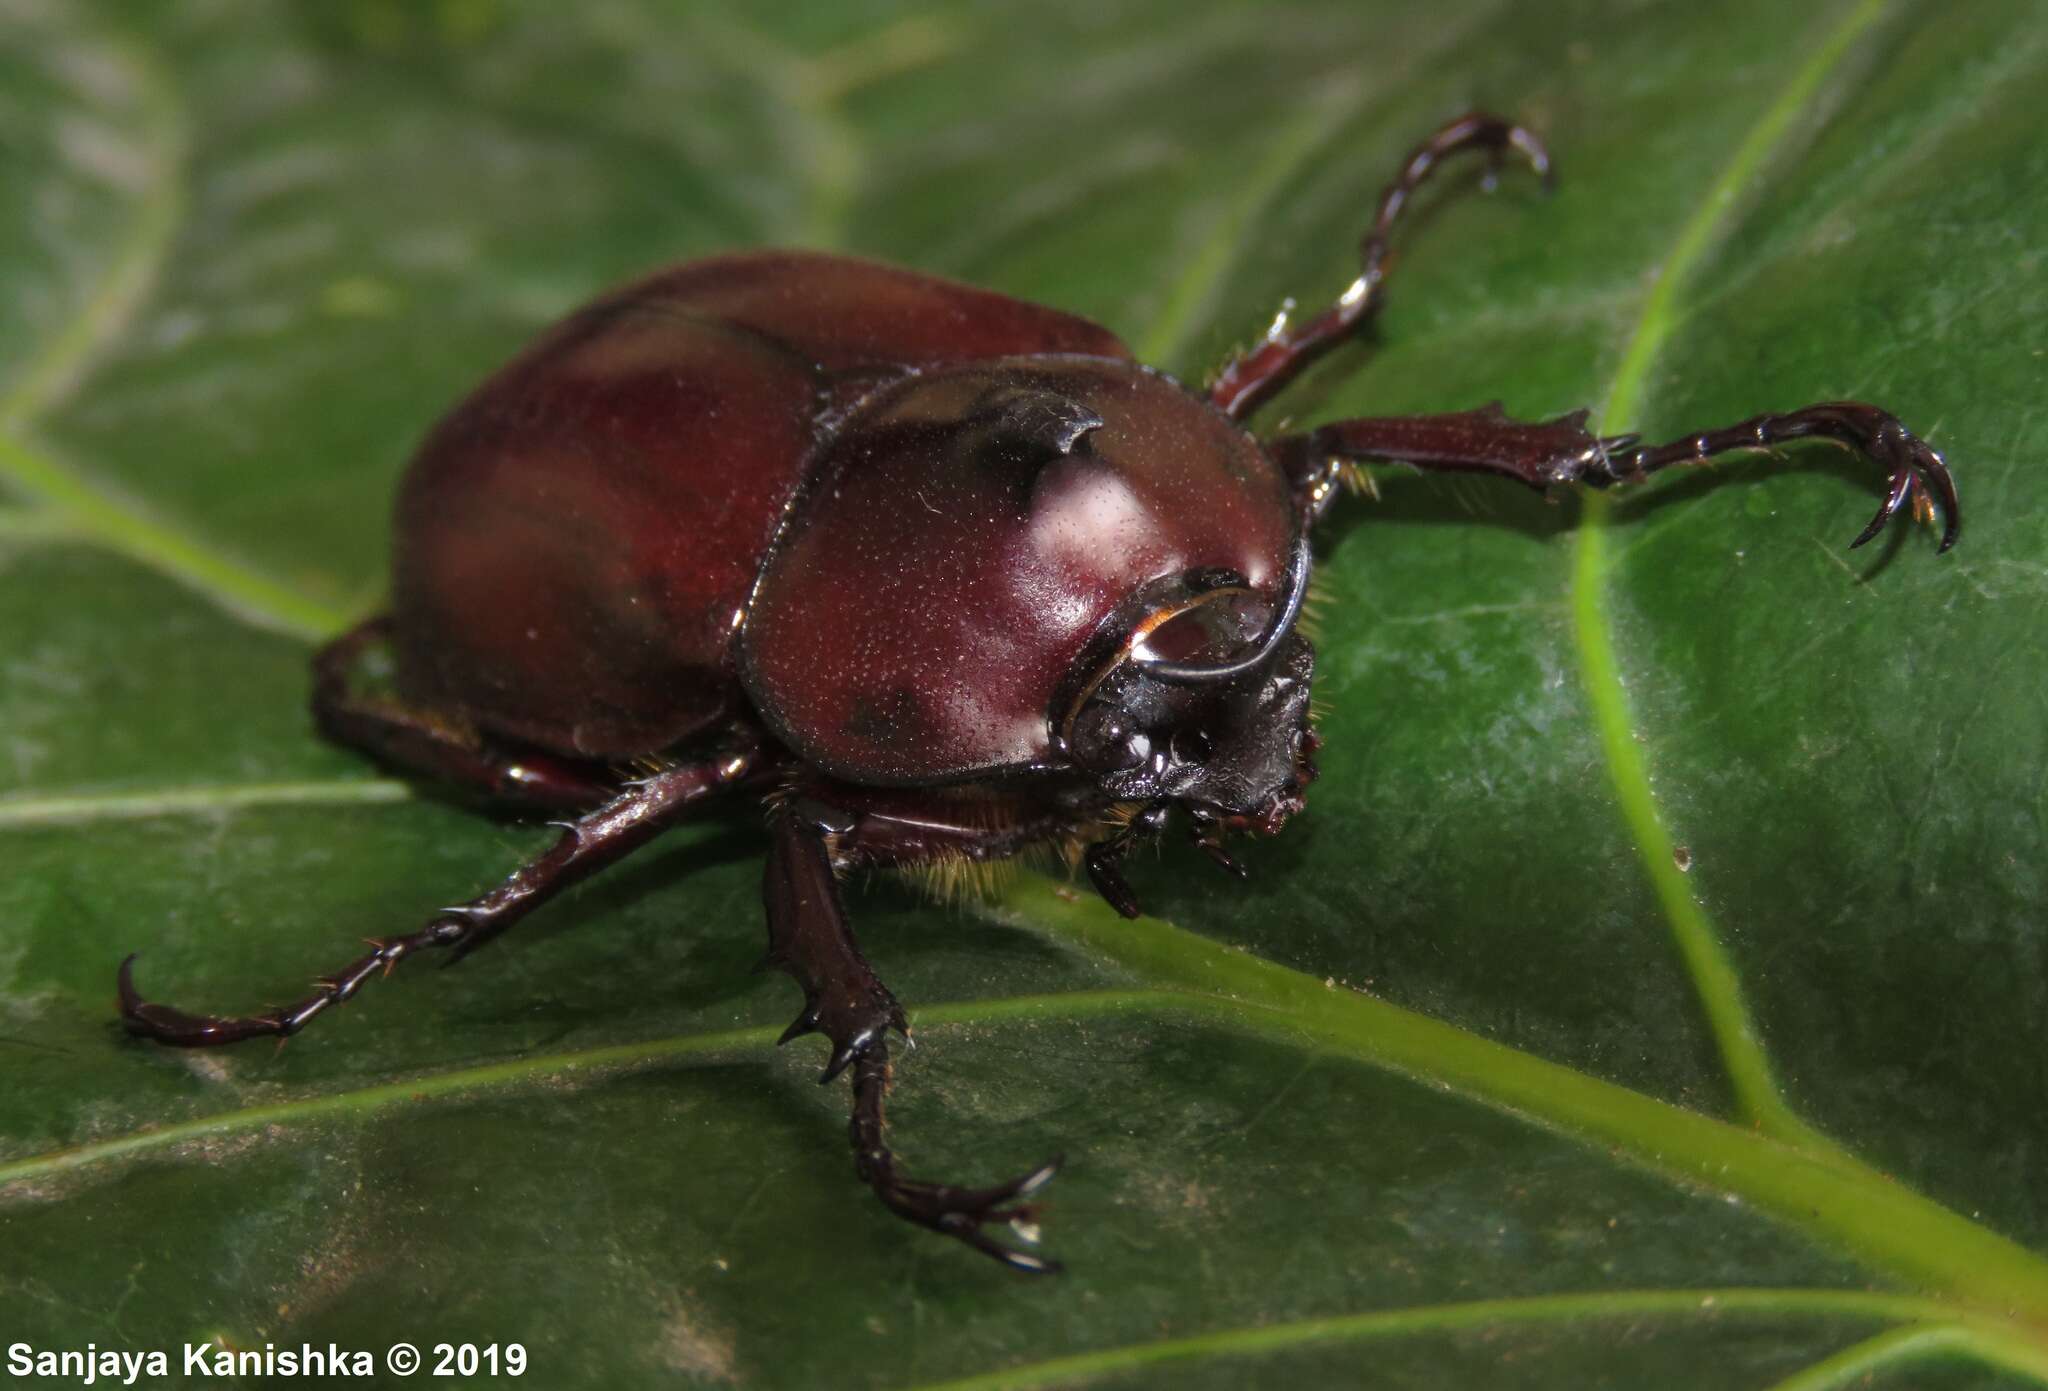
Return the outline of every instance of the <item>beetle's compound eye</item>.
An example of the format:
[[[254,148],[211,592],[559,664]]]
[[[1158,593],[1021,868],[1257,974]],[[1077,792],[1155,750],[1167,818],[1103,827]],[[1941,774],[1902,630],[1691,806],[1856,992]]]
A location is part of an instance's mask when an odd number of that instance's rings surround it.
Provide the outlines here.
[[[1149,734],[1135,726],[1124,712],[1107,702],[1098,701],[1090,704],[1077,715],[1070,737],[1070,751],[1078,764],[1097,773],[1123,772],[1140,767],[1151,757],[1152,746]]]

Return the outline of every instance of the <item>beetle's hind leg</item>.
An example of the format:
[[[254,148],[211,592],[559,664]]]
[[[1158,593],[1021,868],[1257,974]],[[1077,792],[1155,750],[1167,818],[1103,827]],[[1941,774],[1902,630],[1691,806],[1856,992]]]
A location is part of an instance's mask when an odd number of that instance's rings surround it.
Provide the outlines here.
[[[620,789],[600,807],[564,826],[556,844],[490,891],[459,906],[444,909],[414,934],[371,940],[372,950],[318,983],[316,990],[293,1004],[253,1015],[234,1017],[197,1015],[143,999],[132,981],[133,954],[121,963],[118,979],[122,1015],[130,1033],[161,1043],[187,1047],[214,1046],[263,1036],[285,1037],[296,1033],[319,1014],[352,998],[363,984],[425,949],[446,949],[458,957],[502,931],[568,887],[624,857],[711,796],[734,788],[756,769],[759,755],[750,746],[702,762],[680,765]]]
[[[892,1028],[909,1038],[902,1007],[869,967],[850,931],[827,845],[827,834],[852,828],[854,819],[801,799],[782,802],[774,809],[763,889],[770,944],[764,963],[787,971],[804,991],[804,1008],[780,1040],[784,1042],[810,1032],[823,1033],[833,1049],[820,1083],[829,1083],[851,1066],[853,1073],[853,1110],[849,1130],[857,1172],[891,1211],[910,1221],[957,1239],[1018,1270],[1043,1273],[1059,1268],[1051,1261],[996,1241],[984,1227],[1005,1224],[1025,1236],[1036,1210],[1027,1200],[1055,1174],[1057,1160],[1005,1184],[975,1190],[902,1177],[886,1141],[884,1103],[891,1076],[886,1034]]]
[[[1959,533],[1959,502],[1954,480],[1942,457],[1889,413],[1863,402],[1823,402],[1788,412],[1756,416],[1727,427],[1697,432],[1658,446],[1642,446],[1635,435],[1599,437],[1587,432],[1585,410],[1540,423],[1510,419],[1496,403],[1478,410],[1430,416],[1352,419],[1271,441],[1270,448],[1288,476],[1307,519],[1313,521],[1334,491],[1329,485],[1352,460],[1401,461],[1424,469],[1492,473],[1541,490],[1558,483],[1603,487],[1636,482],[1668,467],[1703,463],[1720,454],[1757,450],[1805,439],[1821,439],[1852,449],[1888,470],[1885,499],[1870,522],[1851,544],[1852,549],[1872,539],[1910,502],[1918,514],[1943,516],[1940,550],[1951,548]]]
[[[354,747],[401,771],[429,776],[481,792],[497,802],[543,810],[580,810],[604,803],[616,790],[616,780],[607,777],[602,767],[541,752],[509,750],[411,708],[389,696],[360,691],[357,680],[374,650],[389,639],[389,617],[378,616],[362,623],[328,644],[315,656],[311,710],[322,732],[337,742]]]

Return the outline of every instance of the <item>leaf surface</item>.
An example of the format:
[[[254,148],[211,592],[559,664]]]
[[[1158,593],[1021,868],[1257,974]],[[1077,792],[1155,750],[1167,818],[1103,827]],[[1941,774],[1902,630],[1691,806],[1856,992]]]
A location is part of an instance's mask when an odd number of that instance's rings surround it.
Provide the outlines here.
[[[541,1385],[1371,1385],[1984,1386],[2048,1381],[2048,1067],[2043,1018],[2044,510],[2025,480],[2042,450],[2047,165],[2036,112],[2048,51],[2025,5],[1499,5],[814,5],[737,17],[632,4],[64,5],[13,0],[0,79],[0,1297],[11,1335],[39,1348],[524,1343]],[[1177,844],[1132,869],[1151,918],[1126,925],[1061,882],[1026,876],[974,913],[934,906],[887,879],[852,892],[864,944],[920,1026],[892,1115],[907,1164],[936,1178],[990,1179],[1065,1152],[1044,1234],[1070,1274],[1025,1282],[890,1219],[850,1179],[840,1092],[814,1087],[815,1045],[769,1046],[796,1003],[781,977],[756,976],[760,835],[746,813],[678,832],[455,971],[395,977],[284,1050],[152,1051],[112,1022],[112,966],[135,949],[146,989],[198,1008],[254,1007],[509,870],[547,835],[407,788],[315,738],[303,711],[310,646],[380,602],[390,491],[418,434],[546,321],[628,274],[720,248],[792,242],[870,254],[1091,315],[1194,382],[1294,296],[1310,309],[1343,287],[1372,198],[1412,139],[1474,103],[1534,124],[1559,158],[1558,191],[1453,172],[1419,200],[1375,327],[1267,409],[1260,425],[1504,403],[1524,417],[1593,406],[1604,429],[1666,437],[1813,400],[1862,397],[1896,410],[1955,463],[1968,520],[1949,556],[1918,527],[1848,553],[1878,494],[1870,465],[1812,446],[1589,501],[1386,470],[1319,538],[1324,768],[1303,821],[1247,851],[1242,889]]]

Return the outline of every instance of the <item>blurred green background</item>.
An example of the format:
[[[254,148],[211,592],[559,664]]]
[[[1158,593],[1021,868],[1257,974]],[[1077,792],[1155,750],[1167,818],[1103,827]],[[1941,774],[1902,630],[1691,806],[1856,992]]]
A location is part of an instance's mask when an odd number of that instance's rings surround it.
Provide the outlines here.
[[[0,49],[0,1334],[44,1348],[523,1342],[536,1385],[1028,1385],[1999,1386],[2048,1381],[2042,905],[2044,507],[2044,33],[2028,4],[1243,4],[879,1],[775,5],[3,0]],[[1552,143],[1560,188],[1457,170],[1419,201],[1376,329],[1270,407],[1261,424],[1504,403],[1531,417],[1591,404],[1606,429],[1671,434],[1834,396],[1880,401],[1947,452],[1966,501],[1963,543],[1940,559],[1921,527],[1846,551],[1878,498],[1875,470],[1825,447],[1723,464],[1607,504],[1388,470],[1321,537],[1324,769],[1307,815],[1230,883],[1177,843],[1131,871],[1152,918],[1127,926],[1062,882],[1027,877],[980,910],[935,907],[889,879],[851,890],[867,951],[913,1012],[924,1047],[900,1066],[895,1138],[913,1173],[975,1182],[1066,1153],[1044,1229],[1066,1276],[1028,1281],[887,1217],[851,1178],[841,1092],[813,1086],[820,1045],[768,1046],[796,1003],[787,980],[756,975],[760,835],[749,813],[680,832],[451,973],[414,967],[290,1045],[183,1054],[127,1042],[113,1021],[113,965],[138,948],[145,989],[196,1008],[252,1008],[505,873],[546,836],[410,790],[314,737],[303,711],[310,646],[380,602],[390,488],[422,429],[547,321],[621,277],[712,249],[794,243],[867,253],[1095,316],[1159,366],[1196,382],[1293,295],[1312,308],[1344,285],[1376,191],[1412,140],[1474,103],[1520,116]]]

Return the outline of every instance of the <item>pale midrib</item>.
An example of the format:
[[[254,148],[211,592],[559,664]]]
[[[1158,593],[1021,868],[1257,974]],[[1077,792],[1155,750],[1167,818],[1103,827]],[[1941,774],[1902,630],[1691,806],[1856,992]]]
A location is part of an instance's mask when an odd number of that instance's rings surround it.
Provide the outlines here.
[[[1025,1391],[1074,1385],[1138,1369],[1198,1359],[1246,1357],[1308,1346],[1547,1324],[1685,1317],[1836,1319],[1901,1323],[1906,1327],[1867,1340],[1806,1370],[1822,1379],[1787,1381],[1775,1391],[1817,1391],[1887,1365],[1944,1352],[1959,1352],[2048,1381],[2048,1355],[2038,1345],[2014,1342],[2008,1329],[1992,1320],[1958,1319],[1954,1310],[1913,1296],[1790,1288],[1719,1288],[1624,1290],[1470,1301],[1274,1323],[1085,1352],[919,1386],[913,1391]]]
[[[323,636],[341,627],[345,616],[246,566],[225,559],[107,487],[81,479],[32,443],[34,422],[78,384],[95,358],[129,326],[171,251],[188,202],[185,175],[190,136],[189,117],[172,81],[145,49],[113,41],[107,48],[127,69],[142,98],[145,122],[151,134],[151,183],[120,246],[77,315],[58,330],[29,363],[20,380],[0,398],[0,475],[33,501],[63,516],[73,531],[175,579],[258,626],[306,637]]]
[[[1947,1323],[1981,1318],[1972,1308],[2004,1311],[1967,1340],[1971,1351],[2033,1372],[2048,1366],[2048,1348],[2026,1324],[2048,1319],[2048,1272],[2037,1258],[1843,1156],[1819,1154],[1620,1088],[1422,1016],[1321,982],[1151,919],[1126,924],[1095,904],[1069,904],[1050,882],[1030,875],[1011,891],[1007,904],[1027,925],[1105,956],[1145,982],[1137,988],[956,1003],[917,1008],[913,1020],[920,1028],[1027,1018],[1086,1018],[1148,1010],[1178,1012],[1393,1070],[1595,1144],[1680,1181],[1726,1192],[1847,1245],[1869,1264],[1953,1295],[1959,1303],[1927,1302]],[[0,1164],[0,1185],[33,1182],[126,1156],[323,1117],[366,1117],[386,1106],[577,1073],[769,1047],[778,1031],[762,1028],[683,1036],[563,1054],[543,1054],[370,1087],[233,1110]],[[260,786],[149,798],[161,812],[253,804],[280,790]],[[387,784],[336,784],[331,791],[349,797]],[[1149,1349],[1135,1347],[1101,1355],[1149,1361]],[[1255,1329],[1240,1351],[1258,1351],[1269,1334]],[[1327,1335],[1305,1324],[1305,1341]]]
[[[1750,1204],[1900,1280],[2048,1330],[2048,1260],[1926,1198],[1835,1146],[1817,1146],[1679,1107],[1323,980],[1148,917],[1127,923],[1098,903],[1072,900],[1045,878],[1025,876],[1007,888],[999,905],[1005,919],[1071,941],[1156,989],[1179,989],[1213,1005],[1224,1022],[1275,1032],[1509,1113],[1679,1182]]]
[[[1731,958],[1675,858],[1675,845],[1659,811],[1622,678],[1606,593],[1611,502],[1601,493],[1588,493],[1576,536],[1571,595],[1583,680],[1620,810],[1696,991],[1741,1113],[1769,1132],[1818,1150],[1835,1147],[1790,1108],[1781,1091]],[[1861,0],[1812,52],[1745,138],[1663,260],[1598,414],[1605,432],[1627,429],[1641,413],[1651,366],[1679,325],[1679,296],[1724,233],[1739,200],[1780,148],[1800,114],[1857,41],[1883,14],[1885,0]]]
[[[411,784],[396,780],[367,778],[333,779],[265,783],[203,784],[180,787],[0,798],[0,829],[21,829],[102,821],[143,819],[165,816],[223,814],[260,807],[300,805],[329,806],[383,804],[411,799]]]
[[[740,1052],[765,1052],[775,1046],[783,1030],[776,1027],[757,1027],[684,1035],[569,1052],[523,1054],[503,1062],[448,1070],[370,1086],[227,1110],[0,1163],[0,1197],[6,1185],[48,1179],[99,1163],[197,1141],[263,1130],[268,1127],[335,1117],[363,1117],[389,1107],[511,1084],[539,1082],[572,1074],[650,1066],[673,1060]],[[1025,996],[921,1006],[912,1021],[918,1027],[1025,1019],[1086,1018],[1147,1008],[1170,1008],[1183,998],[1171,992],[1136,989]]]
[[[1342,989],[1150,918],[1127,923],[1096,902],[1074,901],[1049,879],[1026,875],[1006,890],[1001,906],[1020,923],[1105,959],[1141,983],[1132,989],[916,1008],[912,1017],[920,1026],[1153,1008],[1173,1010],[1392,1071],[1579,1140],[1679,1182],[1742,1200],[1852,1252],[1875,1270],[1957,1300],[1956,1308],[1994,1309],[2018,1325],[2048,1326],[2048,1262],[1838,1152],[1820,1152],[1649,1097],[1362,994]],[[538,1078],[561,1071],[769,1044],[773,1030],[741,1030],[568,1055],[546,1055],[404,1083],[225,1113],[0,1166],[0,1182],[51,1173],[186,1139],[325,1114],[363,1111],[397,1098]]]
[[[1312,1343],[1394,1337],[1525,1322],[1587,1321],[1613,1317],[1754,1314],[1866,1318],[1910,1325],[1808,1369],[1843,1373],[1946,1348],[2048,1381],[2048,1345],[2024,1322],[2030,1308],[1990,1312],[1934,1298],[1848,1291],[1752,1288],[1740,1290],[1618,1291],[1407,1308],[1266,1325],[1104,1349],[946,1383],[954,1391],[1045,1386],[1196,1357],[1249,1356]],[[31,1200],[38,1187],[93,1165],[321,1120],[361,1121],[392,1108],[410,1109],[425,1100],[769,1049],[779,1033],[773,1026],[678,1036],[564,1053],[530,1054],[500,1062],[226,1111],[0,1164],[0,1193]],[[1301,1044],[1296,1026],[1304,1013],[1183,991],[1139,988],[967,1001],[920,1007],[914,1021],[921,1030],[1005,1021],[1123,1017],[1146,1010],[1177,1013]],[[1724,1130],[1734,1144],[1769,1152],[1777,1143],[1644,1098],[1633,1104],[1674,1112],[1686,1125]],[[1168,941],[1214,958],[1225,950],[1149,921]],[[1315,1042],[1356,1054],[1342,1035],[1315,1033]],[[1470,1045],[1502,1055],[1511,1050],[1473,1038]],[[1424,1020],[1439,1038],[1455,1030]],[[1529,1060],[1536,1068],[1562,1073],[1555,1065]],[[1405,1015],[1375,1001],[1366,1008]]]
[[[1962,1353],[1994,1365],[2006,1365],[2001,1356],[2004,1341],[1958,1325],[1923,1322],[1872,1337],[1812,1364],[1765,1389],[1769,1391],[1824,1391],[1851,1386],[1867,1387],[1876,1373],[1905,1363]],[[2036,1372],[2037,1379],[2046,1374]]]

